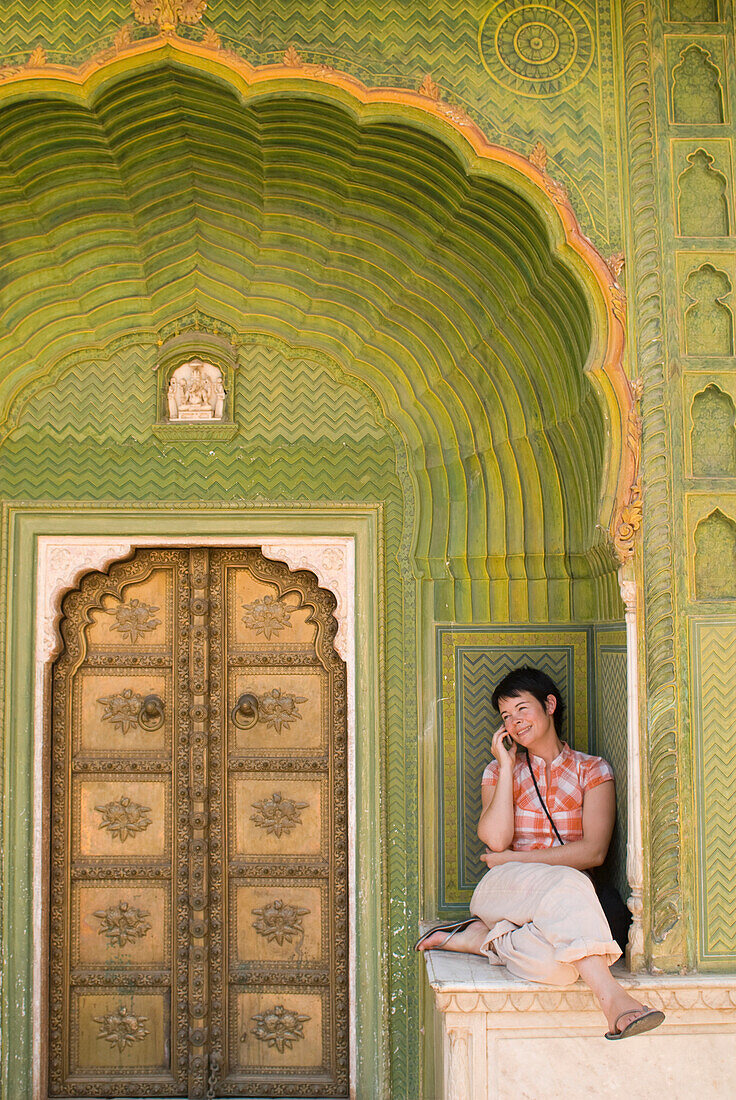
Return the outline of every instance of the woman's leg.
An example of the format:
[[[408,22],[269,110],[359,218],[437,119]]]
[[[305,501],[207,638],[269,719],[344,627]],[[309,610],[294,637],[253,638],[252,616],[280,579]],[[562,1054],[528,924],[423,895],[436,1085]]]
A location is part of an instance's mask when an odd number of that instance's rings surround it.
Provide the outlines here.
[[[489,940],[481,947],[484,951],[492,947],[492,941],[527,924],[533,924],[552,949],[556,962],[569,964],[589,955],[602,955],[610,965],[622,954],[611,933],[590,879],[580,871],[567,867],[532,863],[510,862],[491,869],[480,882],[471,899],[470,912],[489,928]]]
[[[602,956],[590,956],[576,961],[576,966],[582,978],[594,994],[608,1022],[610,1031],[621,1030],[634,1019],[647,1011],[642,1003],[635,999],[616,981]]]

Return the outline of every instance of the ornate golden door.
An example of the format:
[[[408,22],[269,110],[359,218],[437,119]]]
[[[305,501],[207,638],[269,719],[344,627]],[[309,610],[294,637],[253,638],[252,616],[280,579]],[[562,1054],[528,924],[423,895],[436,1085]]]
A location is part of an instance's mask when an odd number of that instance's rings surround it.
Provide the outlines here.
[[[268,560],[255,548],[211,549],[145,549],[104,573],[90,573],[63,602],[63,650],[54,667],[51,820],[49,1095],[110,1097],[347,1096],[349,1091],[346,667],[333,648],[335,597],[318,586],[315,576]]]

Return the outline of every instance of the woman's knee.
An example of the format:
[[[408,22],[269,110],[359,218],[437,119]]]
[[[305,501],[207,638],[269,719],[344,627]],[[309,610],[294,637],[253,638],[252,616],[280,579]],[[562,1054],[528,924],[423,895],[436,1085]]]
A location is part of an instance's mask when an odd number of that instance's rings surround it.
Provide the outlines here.
[[[595,896],[595,889],[589,876],[583,872],[571,867],[562,866],[554,868],[556,874],[549,877],[548,890],[580,891]]]
[[[579,976],[578,968],[572,963],[557,960],[552,945],[546,941],[539,931],[533,925],[526,925],[521,928],[505,934],[494,940],[493,946],[498,957],[511,973],[528,980],[556,986],[564,987],[575,983]]]

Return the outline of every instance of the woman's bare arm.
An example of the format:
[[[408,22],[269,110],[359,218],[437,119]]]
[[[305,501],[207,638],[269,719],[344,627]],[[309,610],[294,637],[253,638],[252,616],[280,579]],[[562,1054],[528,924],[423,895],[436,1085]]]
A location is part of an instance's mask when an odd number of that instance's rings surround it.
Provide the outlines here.
[[[494,732],[492,740],[492,751],[499,765],[499,773],[497,783],[492,787],[487,786],[482,788],[482,812],[479,820],[477,832],[480,839],[493,853],[499,853],[510,847],[514,834],[513,775],[516,752],[515,742],[509,750],[504,747],[503,741],[506,731],[503,726]]]
[[[518,852],[511,851],[507,846],[505,850],[493,848],[481,857],[489,868],[507,862],[531,862],[569,866],[583,871],[599,866],[604,862],[612,836],[615,819],[615,787],[613,781],[605,781],[584,794],[582,817],[583,839],[552,847]],[[487,843],[481,834],[479,825],[479,837]]]

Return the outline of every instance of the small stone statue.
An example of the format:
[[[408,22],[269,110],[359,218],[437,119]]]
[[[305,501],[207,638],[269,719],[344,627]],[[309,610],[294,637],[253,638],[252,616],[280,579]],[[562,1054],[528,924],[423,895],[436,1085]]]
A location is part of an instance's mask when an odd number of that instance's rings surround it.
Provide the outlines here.
[[[171,376],[167,392],[167,399],[170,422],[222,421],[226,394],[220,369],[213,364],[197,359],[192,359],[175,369]]]

